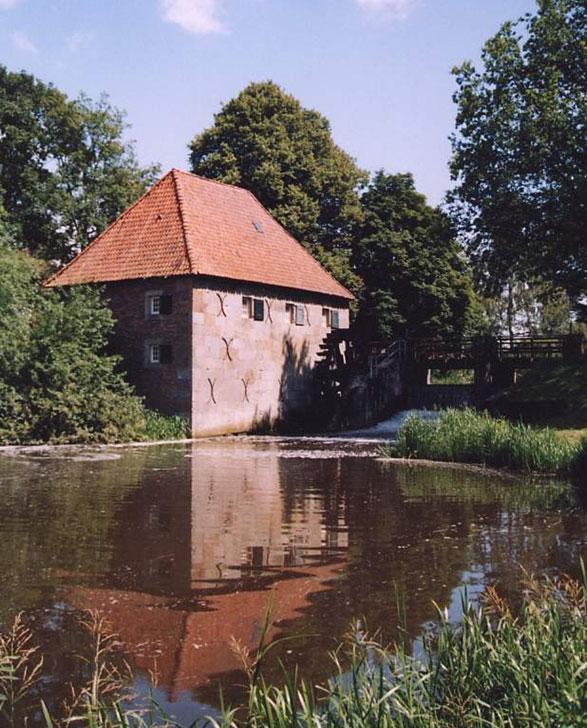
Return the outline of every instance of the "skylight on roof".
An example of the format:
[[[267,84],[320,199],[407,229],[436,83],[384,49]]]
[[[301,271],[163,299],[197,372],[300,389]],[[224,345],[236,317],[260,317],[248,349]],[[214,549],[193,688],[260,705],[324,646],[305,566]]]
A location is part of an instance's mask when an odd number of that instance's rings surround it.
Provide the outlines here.
[[[258,233],[263,234],[264,234],[264,230],[263,225],[260,221],[253,220],[252,223]]]

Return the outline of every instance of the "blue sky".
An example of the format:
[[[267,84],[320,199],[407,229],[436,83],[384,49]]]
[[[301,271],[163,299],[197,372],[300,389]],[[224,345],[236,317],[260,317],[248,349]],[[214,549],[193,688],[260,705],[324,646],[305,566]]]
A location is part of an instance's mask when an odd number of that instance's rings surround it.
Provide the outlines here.
[[[106,91],[115,105],[126,110],[141,163],[160,162],[164,170],[173,166],[188,168],[186,145],[195,133],[210,125],[220,106],[251,81],[273,79],[309,107],[316,108],[330,119],[336,141],[370,172],[382,167],[391,172],[413,171],[418,188],[434,203],[439,203],[450,182],[447,166],[450,150],[448,139],[454,125],[452,66],[466,59],[477,60],[482,43],[503,23],[535,8],[534,0],[0,0],[0,62],[12,70],[24,69],[76,96],[82,90],[94,98]]]

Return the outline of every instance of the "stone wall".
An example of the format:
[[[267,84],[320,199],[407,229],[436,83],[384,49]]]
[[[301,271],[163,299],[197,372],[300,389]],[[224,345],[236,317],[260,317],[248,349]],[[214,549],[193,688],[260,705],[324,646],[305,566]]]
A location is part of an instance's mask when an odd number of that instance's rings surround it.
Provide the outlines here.
[[[116,320],[113,350],[122,355],[130,381],[145,399],[147,406],[167,414],[179,414],[191,418],[193,435],[200,436],[262,430],[279,421],[294,417],[311,405],[311,373],[320,345],[330,329],[324,317],[324,308],[339,312],[339,327],[346,328],[349,323],[348,303],[342,299],[267,286],[202,278],[174,277],[110,283],[106,287],[106,295]],[[151,295],[171,296],[171,312],[153,315],[148,307]],[[243,297],[263,301],[263,320],[243,316]],[[169,350],[170,360],[154,363],[150,361],[150,349],[154,344]],[[301,307],[302,317],[292,321],[288,305]]]
[[[211,435],[262,430],[281,420],[286,421],[311,407],[311,371],[315,363],[320,345],[330,329],[324,319],[324,308],[339,311],[339,327],[349,327],[348,304],[342,299],[252,284],[195,279],[193,305],[193,351],[194,371],[192,401],[192,430],[195,435]],[[263,301],[263,320],[250,319],[243,310],[243,296]],[[288,304],[302,307],[304,319],[292,322]]]

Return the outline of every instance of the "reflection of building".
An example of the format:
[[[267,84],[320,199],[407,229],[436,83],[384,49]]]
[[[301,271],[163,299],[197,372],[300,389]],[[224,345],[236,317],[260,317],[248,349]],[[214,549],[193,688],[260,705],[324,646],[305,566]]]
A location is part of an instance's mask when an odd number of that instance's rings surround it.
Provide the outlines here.
[[[97,609],[106,616],[127,647],[128,653],[138,668],[157,672],[161,683],[173,696],[178,691],[205,685],[214,675],[240,667],[230,645],[231,636],[249,649],[257,647],[265,610],[271,601],[273,622],[294,619],[310,604],[311,595],[327,588],[325,582],[336,578],[346,538],[345,529],[339,529],[337,538],[327,534],[323,504],[318,496],[307,498],[290,512],[284,508],[278,453],[274,448],[251,455],[250,446],[236,444],[231,448],[211,442],[194,445],[190,457],[176,456],[172,467],[148,470],[141,487],[128,498],[118,517],[109,581],[111,589],[71,588],[66,600],[77,609]]]

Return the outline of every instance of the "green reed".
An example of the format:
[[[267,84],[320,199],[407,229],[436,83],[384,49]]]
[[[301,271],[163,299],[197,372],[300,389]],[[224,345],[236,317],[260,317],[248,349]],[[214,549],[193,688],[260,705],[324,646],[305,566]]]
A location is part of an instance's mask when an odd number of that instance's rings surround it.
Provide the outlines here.
[[[393,451],[390,446],[384,448],[385,454],[396,454],[402,457],[468,463],[477,463],[492,466],[532,472],[570,474],[576,470],[580,459],[586,459],[587,441],[578,444],[562,439],[554,429],[533,427],[520,423],[515,423],[469,409],[461,410],[445,410],[436,421],[426,421],[415,415],[409,418],[399,431],[397,445]]]
[[[457,625],[450,623],[447,612],[438,607],[436,625],[423,636],[421,654],[416,658],[408,641],[385,648],[356,628],[347,642],[332,654],[332,679],[324,686],[315,686],[300,678],[297,672],[283,670],[282,686],[267,685],[263,677],[263,664],[272,645],[265,639],[271,621],[268,616],[257,654],[234,645],[242,658],[249,683],[249,699],[239,710],[224,708],[221,718],[193,722],[191,726],[223,728],[290,728],[533,728],[537,726],[587,727],[587,577],[582,563],[582,582],[565,577],[526,580],[523,603],[515,615],[494,589],[489,588],[479,606],[463,601],[464,619]],[[86,687],[76,693],[65,718],[54,718],[43,702],[38,712],[47,728],[81,725],[91,728],[160,728],[180,725],[164,714],[153,699],[142,709],[125,710],[129,696],[121,697],[121,673],[107,662],[114,644],[98,617],[93,617],[86,623],[93,642],[92,674]],[[3,650],[24,650],[24,655],[0,653],[0,664],[20,664],[19,670],[0,689],[3,699],[7,684],[18,702],[33,686],[37,656],[27,632],[24,642],[10,638],[1,643]],[[23,634],[21,621],[15,634]],[[21,722],[6,725],[27,725]]]

